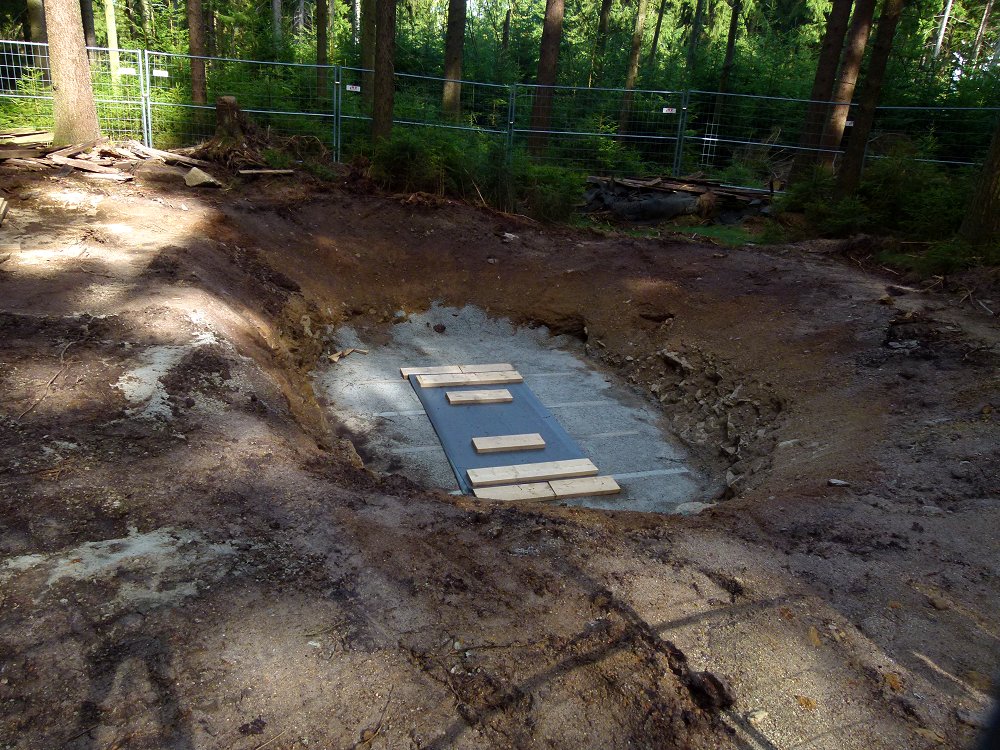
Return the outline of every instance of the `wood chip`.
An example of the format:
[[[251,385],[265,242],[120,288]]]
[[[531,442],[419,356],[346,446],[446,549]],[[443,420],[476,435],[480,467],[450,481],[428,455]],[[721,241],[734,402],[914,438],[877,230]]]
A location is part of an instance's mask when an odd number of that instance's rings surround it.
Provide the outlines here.
[[[546,442],[539,433],[529,433],[527,434],[519,434],[498,436],[478,437],[472,438],[472,443],[476,452],[482,454],[513,451],[534,450],[545,449]]]
[[[473,469],[467,471],[469,480],[473,487],[479,487],[535,481],[544,481],[596,475],[599,471],[590,459],[571,459],[566,460]]]
[[[464,405],[509,403],[513,401],[513,396],[507,389],[497,389],[495,390],[478,390],[452,391],[446,392],[446,397],[450,405]]]
[[[353,353],[357,353],[367,355],[369,350],[357,348],[348,348],[346,349],[337,351],[330,354],[328,358],[331,362],[335,363]]]

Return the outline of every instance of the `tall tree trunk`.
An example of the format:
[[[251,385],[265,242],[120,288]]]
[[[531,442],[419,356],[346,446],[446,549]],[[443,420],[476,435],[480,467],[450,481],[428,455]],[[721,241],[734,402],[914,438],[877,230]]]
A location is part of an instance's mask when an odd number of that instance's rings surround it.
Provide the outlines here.
[[[686,71],[688,82],[692,79],[694,68],[695,59],[702,28],[705,4],[705,0],[697,0],[696,4],[696,8],[691,30],[686,57]]]
[[[548,136],[544,131],[550,129],[554,91],[551,87],[556,85],[559,53],[564,15],[564,0],[546,0],[546,6],[536,79],[536,86],[533,104],[531,122],[532,135],[529,141],[529,147],[533,154],[539,155],[545,150]]]
[[[981,22],[978,29],[974,44],[972,62],[972,66],[974,67],[981,52],[983,40],[986,28],[992,8],[993,0],[987,0],[984,9]]]
[[[501,50],[504,54],[508,53],[510,40],[510,30],[512,10],[509,6],[506,11],[505,17],[502,30]]]
[[[47,33],[46,12],[44,6],[43,0],[27,0],[27,15],[29,31],[29,41],[39,43],[43,43],[47,42]]]
[[[372,118],[372,134],[374,142],[390,138],[393,126],[394,92],[395,88],[394,67],[396,21],[396,0],[376,0],[376,50],[374,68],[374,102]]]
[[[316,0],[316,14],[315,18],[317,54],[317,99],[321,103],[327,100],[328,94],[328,71],[326,66],[329,60],[328,52],[329,44],[329,0]]]
[[[887,65],[892,49],[895,32],[906,0],[885,0],[880,16],[875,40],[866,75],[861,91],[859,107],[854,117],[854,125],[848,145],[838,173],[838,191],[842,196],[855,192],[860,182],[868,139],[873,126],[877,107],[879,102]]]
[[[667,0],[661,0],[657,15],[657,20],[655,25],[653,38],[647,61],[647,68],[652,69],[654,65],[659,43],[661,28]]]
[[[153,40],[153,31],[152,0],[138,0],[140,7],[140,12],[144,45],[147,49],[151,44]]]
[[[590,73],[588,79],[588,87],[592,86],[595,80],[600,81],[603,70],[604,60],[610,23],[610,16],[612,8],[613,0],[602,0],[599,15],[597,30],[591,60]]]
[[[272,26],[272,34],[275,51],[275,60],[279,59],[283,40],[283,26],[282,21],[283,17],[282,0],[271,0]]]
[[[359,0],[345,0],[348,9],[352,44],[357,45],[360,40],[360,7]]]
[[[79,0],[49,0],[45,4],[45,19],[49,42],[49,62],[52,79],[54,126],[53,145],[63,145],[88,141],[99,137],[100,133],[91,81],[89,60],[86,51]]]
[[[726,49],[720,76],[719,89],[719,93],[728,93],[731,74],[735,60],[735,47],[737,39],[739,26],[739,19],[742,12],[742,0],[732,0],[732,9],[730,22],[728,31]]]
[[[187,18],[189,38],[189,52],[191,56],[191,75],[192,101],[196,104],[205,105],[207,101],[205,60],[201,58],[205,57],[204,30],[204,25],[201,0],[187,0]]]
[[[460,116],[461,106],[461,86],[464,40],[466,24],[466,0],[449,0],[445,48],[444,70],[443,109],[446,115],[456,119]]]
[[[219,48],[218,44],[219,36],[219,24],[215,8],[215,4],[214,0],[208,0],[208,6],[206,15],[207,21],[205,25],[206,39],[206,52],[209,57],[214,57],[219,56]]]
[[[643,38],[645,18],[648,8],[648,0],[638,0],[630,53],[625,83],[625,91],[619,116],[619,125],[618,130],[619,134],[626,134],[629,129],[634,87],[636,83],[638,72],[638,66]]]
[[[932,55],[933,60],[939,57],[949,21],[953,5],[953,0],[946,0],[945,5]]]
[[[367,111],[371,111],[374,95],[373,72],[376,56],[376,6],[377,0],[361,0],[361,43],[360,58],[361,66],[366,72],[362,73],[362,95]]]
[[[998,122],[977,186],[959,231],[959,238],[972,244],[986,244],[1000,240],[1000,122]]]
[[[107,32],[107,45],[109,49],[109,66],[113,84],[117,85],[120,79],[120,61],[116,14],[114,0],[104,0],[104,9]]]
[[[292,23],[293,33],[297,35],[303,32],[305,28],[305,0],[297,0],[295,11],[293,15]]]
[[[818,147],[820,140],[827,104],[832,97],[834,83],[850,17],[853,0],[834,0],[829,14],[814,79],[799,145],[803,149],[798,152],[794,160],[790,179],[793,181],[804,177],[815,162],[815,152],[811,150]]]
[[[832,171],[835,160],[835,151],[840,147],[863,58],[873,19],[875,0],[856,0],[854,14],[847,37],[838,79],[835,83],[832,101],[836,103],[830,106],[825,123],[821,145],[825,151],[820,154],[818,162],[824,168]]]
[[[84,34],[85,43],[87,47],[96,47],[97,43],[93,3],[93,0],[80,0],[82,22]]]

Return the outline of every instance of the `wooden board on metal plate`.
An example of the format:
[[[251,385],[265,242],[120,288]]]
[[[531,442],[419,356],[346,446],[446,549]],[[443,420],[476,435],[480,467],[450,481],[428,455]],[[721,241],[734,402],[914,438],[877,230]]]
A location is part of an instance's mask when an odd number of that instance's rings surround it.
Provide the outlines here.
[[[552,500],[556,497],[548,482],[538,482],[503,486],[475,488],[474,493],[477,498],[489,500],[514,501],[533,500]]]
[[[549,484],[556,498],[570,498],[590,496],[617,494],[622,490],[613,477],[607,476],[592,476],[590,477],[556,480],[551,480]]]
[[[493,390],[478,390],[446,392],[446,397],[450,405],[465,405],[484,404],[509,403],[513,401],[513,397],[509,391],[505,389],[497,389]]]
[[[590,459],[571,459],[565,460],[473,469],[469,469],[467,473],[473,488],[497,485],[570,478],[596,475],[599,471]]]
[[[476,452],[481,454],[511,451],[534,450],[544,449],[546,445],[545,441],[539,433],[520,434],[486,437],[472,437],[472,443]]]
[[[496,363],[494,364],[456,365],[448,365],[413,367],[401,367],[400,371],[402,379],[407,379],[410,375],[427,374],[465,374],[510,371],[515,371],[513,365],[506,363]]]
[[[416,376],[417,384],[424,388],[445,387],[467,385],[482,385],[516,383],[524,382],[522,377],[517,371],[505,371],[503,372],[451,374],[422,374]]]

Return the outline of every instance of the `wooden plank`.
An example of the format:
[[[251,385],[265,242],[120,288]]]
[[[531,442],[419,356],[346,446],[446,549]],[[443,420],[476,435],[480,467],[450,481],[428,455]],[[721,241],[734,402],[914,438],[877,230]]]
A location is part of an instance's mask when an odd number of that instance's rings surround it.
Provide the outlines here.
[[[513,401],[513,397],[507,389],[497,389],[495,390],[477,390],[446,392],[446,397],[450,405],[466,405],[500,403],[509,403]]]
[[[588,459],[571,459],[567,460],[474,469],[467,470],[469,480],[473,487],[479,487],[537,481],[544,481],[596,475],[599,469]]]
[[[36,158],[29,159],[11,158],[4,161],[4,166],[15,166],[25,168],[31,171],[46,171],[54,166],[53,165]]]
[[[291,169],[241,169],[237,171],[241,175],[290,175],[295,174],[295,171]]]
[[[489,500],[512,501],[550,500],[557,499],[548,482],[540,482],[490,487],[473,488],[474,493],[477,498]]]
[[[8,212],[9,208],[9,204],[6,199],[0,198],[0,224],[1,226]]]
[[[520,383],[524,381],[520,374],[515,371],[513,372],[475,373],[461,374],[429,374],[416,376],[417,382],[423,388],[469,385],[483,385],[513,383]]]
[[[557,480],[553,480],[549,483],[556,499],[617,494],[622,490],[613,477],[607,476],[592,476],[590,477]]]
[[[472,443],[477,453],[483,454],[500,452],[544,449],[546,442],[539,433],[530,433],[528,434],[520,434],[486,437],[472,437]]]
[[[118,174],[120,171],[112,167],[103,166],[87,161],[59,156],[50,153],[46,158],[56,164],[68,166],[78,169],[82,171],[109,174]]]
[[[493,364],[459,365],[460,371],[465,374],[500,372],[512,372],[516,371],[513,365],[508,363],[495,363]]]
[[[0,160],[11,159],[27,159],[43,157],[45,153],[39,149],[21,149],[0,147]]]
[[[134,140],[127,141],[127,147],[132,151],[150,158],[158,158],[168,162],[173,161],[182,164],[201,167],[208,167],[217,166],[208,162],[180,154],[147,147],[140,143]]]
[[[56,156],[70,158],[90,149],[99,144],[105,143],[108,138],[99,138],[86,142],[72,145],[64,147],[50,153],[49,156]]]
[[[410,375],[421,374],[461,374],[461,368],[456,365],[445,365],[441,366],[411,367],[404,367],[400,368],[400,372],[403,379],[408,379]]]

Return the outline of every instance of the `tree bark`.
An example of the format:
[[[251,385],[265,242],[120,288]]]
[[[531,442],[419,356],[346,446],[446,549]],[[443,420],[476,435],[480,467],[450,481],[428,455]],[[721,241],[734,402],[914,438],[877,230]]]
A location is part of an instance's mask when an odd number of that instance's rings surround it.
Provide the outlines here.
[[[116,14],[114,0],[104,0],[104,9],[107,32],[107,45],[109,49],[109,66],[113,84],[117,85],[120,79],[120,61]]]
[[[373,75],[371,71],[375,68],[376,46],[376,0],[361,0],[361,44],[360,57],[361,67],[366,71],[362,73],[362,97],[368,111],[371,111],[374,95]]]
[[[647,60],[647,68],[652,68],[655,62],[656,54],[657,53],[662,23],[667,0],[661,0],[658,12],[650,51]]]
[[[953,5],[953,0],[946,0],[945,5],[932,55],[932,59],[937,59],[940,54],[951,13]]]
[[[694,18],[686,56],[686,74],[689,82],[693,74],[695,58],[702,27],[703,18],[704,14],[705,0],[697,0]]]
[[[840,146],[854,93],[873,19],[875,0],[856,0],[854,14],[848,34],[838,79],[835,84],[832,101],[836,103],[829,107],[821,142],[824,152],[820,153],[818,161],[823,168],[831,171],[834,166],[836,151]]]
[[[505,17],[502,30],[501,50],[505,55],[509,50],[511,18],[512,12],[509,6],[506,11]]]
[[[45,4],[45,18],[49,41],[49,62],[52,80],[54,122],[53,145],[63,145],[85,142],[98,138],[100,134],[90,74],[89,60],[86,51],[79,0],[49,0]]]
[[[612,8],[613,0],[602,0],[599,15],[598,24],[592,56],[588,84],[588,88],[592,86],[595,80],[600,80],[603,69],[604,60],[610,23],[610,15]]]
[[[88,47],[96,47],[97,43],[93,3],[93,0],[80,0],[82,22],[84,34],[85,44]]]
[[[529,149],[536,155],[543,153],[547,143],[547,133],[543,132],[550,129],[554,91],[550,87],[556,85],[559,53],[564,15],[564,0],[546,0],[546,6],[537,72],[535,93],[532,110],[531,127],[533,132],[529,141]]]
[[[880,16],[875,40],[866,75],[861,91],[859,107],[854,119],[854,125],[848,145],[838,173],[838,191],[843,196],[854,192],[860,183],[868,139],[873,126],[877,107],[879,102],[887,65],[892,49],[894,37],[906,0],[885,0]]]
[[[295,11],[293,15],[292,23],[293,33],[300,34],[305,30],[305,0],[297,0]]]
[[[44,6],[43,0],[27,0],[27,15],[29,31],[29,41],[39,43],[47,43],[47,33],[46,12]]]
[[[981,52],[983,40],[986,28],[992,8],[993,0],[987,0],[984,9],[981,22],[978,29],[974,44],[972,62],[972,66],[974,67]]]
[[[619,116],[619,125],[618,130],[619,134],[626,134],[629,129],[634,87],[637,79],[639,59],[643,37],[645,17],[648,9],[648,0],[638,0],[630,53],[625,83],[625,91]]]
[[[464,40],[466,25],[466,0],[449,0],[445,48],[445,58],[443,100],[443,109],[446,115],[456,119],[460,116],[461,106],[461,83],[463,59]]]
[[[192,99],[193,103],[203,105],[207,103],[206,71],[204,58],[205,54],[204,37],[204,25],[201,0],[187,0],[187,17],[189,37],[189,52],[192,57],[190,62],[191,68],[191,77]]]
[[[376,0],[376,49],[374,73],[374,102],[372,120],[372,139],[376,142],[390,137],[393,125],[394,93],[395,87],[394,70],[396,16],[396,0]]]
[[[850,16],[853,0],[833,0],[833,5],[828,18],[821,49],[799,145],[803,149],[815,149],[819,144],[827,105],[833,94],[833,87]],[[790,180],[794,181],[804,176],[815,162],[815,153],[810,150],[800,150],[796,156],[792,167]]]
[[[272,26],[272,33],[275,49],[275,59],[279,59],[283,38],[283,33],[282,18],[283,14],[282,7],[282,0],[271,0]]]
[[[328,51],[329,45],[329,0],[316,0],[316,13],[315,17],[317,53],[317,88],[317,100],[321,102],[326,101],[328,94],[328,69],[324,66],[328,65],[329,57]]]
[[[147,49],[153,40],[153,21],[151,0],[138,0],[140,7],[140,13],[144,45]]]
[[[973,244],[986,244],[1000,240],[1000,122],[993,135],[990,147],[974,194],[958,234],[960,239]]]
[[[729,89],[729,83],[735,60],[735,45],[737,40],[739,25],[739,18],[742,12],[742,0],[732,0],[732,12],[728,32],[726,49],[723,63],[720,75],[719,88],[719,93],[728,93]]]

